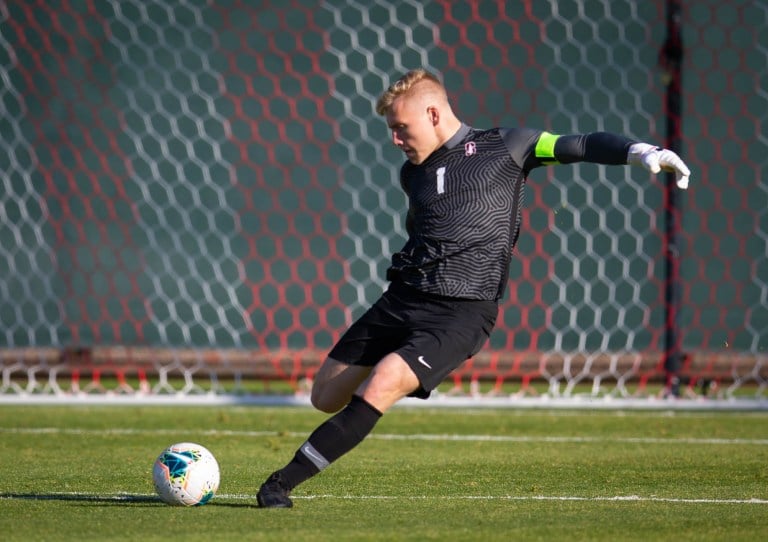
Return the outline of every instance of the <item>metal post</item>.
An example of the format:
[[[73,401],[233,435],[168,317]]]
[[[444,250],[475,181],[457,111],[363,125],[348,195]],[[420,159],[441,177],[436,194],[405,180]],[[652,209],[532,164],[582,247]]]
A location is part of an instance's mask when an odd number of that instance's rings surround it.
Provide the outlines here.
[[[675,174],[667,171],[665,181],[665,229],[664,244],[665,266],[665,309],[664,366],[666,377],[666,385],[665,394],[679,397],[680,389],[680,371],[684,357],[679,332],[680,285],[679,266],[680,246],[679,242],[680,220],[680,203],[677,193]],[[665,104],[666,126],[666,147],[680,154],[682,145],[682,74],[683,54],[681,1],[677,0],[666,0],[666,39],[660,54],[660,61],[664,71],[663,78],[666,89]]]

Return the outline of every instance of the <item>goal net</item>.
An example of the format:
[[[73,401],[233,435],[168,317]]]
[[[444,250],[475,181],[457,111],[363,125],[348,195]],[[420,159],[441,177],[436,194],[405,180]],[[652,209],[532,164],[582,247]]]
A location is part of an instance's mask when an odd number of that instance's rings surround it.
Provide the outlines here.
[[[768,180],[766,84],[768,7],[761,2],[704,0],[683,6],[682,117],[670,119],[664,100],[671,73],[659,58],[666,36],[666,2],[620,0],[482,1],[328,1],[80,0],[0,2],[0,150],[0,400],[78,397],[303,397],[321,360],[343,331],[382,291],[389,255],[404,243],[404,197],[396,180],[402,159],[372,105],[394,76],[421,65],[443,76],[461,119],[477,127],[525,125],[563,134],[607,130],[663,145],[669,121],[682,124],[682,153],[693,171],[691,189],[670,209],[663,177],[653,178],[644,170],[583,164],[537,170],[528,181],[522,233],[496,329],[482,353],[455,372],[439,389],[439,396],[503,398],[513,405],[532,398],[651,401],[664,392],[666,342],[672,325],[680,353],[680,396],[716,403],[741,400],[764,405],[768,378]],[[665,258],[674,249],[679,310],[669,319]],[[674,247],[666,235],[668,216],[680,218]]]

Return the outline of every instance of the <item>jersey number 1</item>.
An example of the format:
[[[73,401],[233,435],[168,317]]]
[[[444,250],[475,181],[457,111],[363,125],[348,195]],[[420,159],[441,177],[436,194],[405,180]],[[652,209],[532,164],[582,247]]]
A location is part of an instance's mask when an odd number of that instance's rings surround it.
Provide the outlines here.
[[[437,193],[442,195],[445,191],[445,175],[446,167],[441,167],[436,170],[437,182]]]

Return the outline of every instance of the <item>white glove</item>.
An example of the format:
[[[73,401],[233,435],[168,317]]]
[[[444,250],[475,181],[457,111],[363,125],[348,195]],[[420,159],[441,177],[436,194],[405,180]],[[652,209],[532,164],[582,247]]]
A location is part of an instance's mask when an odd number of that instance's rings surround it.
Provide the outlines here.
[[[673,171],[676,176],[676,184],[681,189],[687,189],[689,184],[690,170],[680,157],[673,151],[654,146],[646,143],[636,143],[630,146],[627,159],[627,163],[631,165],[641,165],[656,175],[662,170],[667,171]]]

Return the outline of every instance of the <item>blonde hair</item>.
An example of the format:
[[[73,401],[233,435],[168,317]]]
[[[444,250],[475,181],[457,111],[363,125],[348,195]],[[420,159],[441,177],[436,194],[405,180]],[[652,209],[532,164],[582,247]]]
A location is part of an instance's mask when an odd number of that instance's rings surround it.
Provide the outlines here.
[[[417,86],[421,92],[422,87],[427,88],[431,92],[437,93],[439,97],[447,102],[447,94],[443,85],[439,78],[435,75],[423,69],[415,69],[408,72],[391,84],[378,100],[376,106],[376,112],[382,116],[386,115],[395,100],[401,96],[414,94]]]

